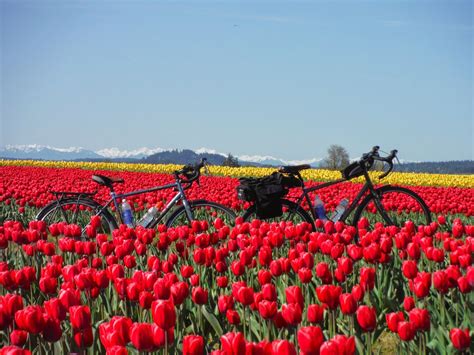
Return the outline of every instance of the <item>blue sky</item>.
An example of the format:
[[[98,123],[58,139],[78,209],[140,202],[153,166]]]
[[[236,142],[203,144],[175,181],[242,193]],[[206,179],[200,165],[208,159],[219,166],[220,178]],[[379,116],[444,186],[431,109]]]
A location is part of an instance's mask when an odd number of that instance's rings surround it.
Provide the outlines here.
[[[410,160],[474,159],[473,126],[473,7],[471,1],[287,1],[210,2],[112,1],[3,1],[1,5],[1,117],[0,144],[41,144],[59,147],[80,146],[92,149],[111,147],[130,149],[139,147],[192,148],[209,147],[225,153],[271,155],[286,159],[306,159],[324,156],[329,144],[342,144],[354,158],[377,143],[387,150],[398,148],[401,157]]]

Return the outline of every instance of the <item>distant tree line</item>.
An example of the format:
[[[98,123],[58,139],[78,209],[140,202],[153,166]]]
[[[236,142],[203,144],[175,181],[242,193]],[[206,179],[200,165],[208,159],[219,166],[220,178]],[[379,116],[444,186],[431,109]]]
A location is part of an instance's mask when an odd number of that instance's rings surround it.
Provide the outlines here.
[[[474,174],[474,161],[470,160],[464,160],[462,161],[433,162],[424,162],[404,163],[396,166],[396,170],[402,172],[417,172],[428,173],[451,174]]]

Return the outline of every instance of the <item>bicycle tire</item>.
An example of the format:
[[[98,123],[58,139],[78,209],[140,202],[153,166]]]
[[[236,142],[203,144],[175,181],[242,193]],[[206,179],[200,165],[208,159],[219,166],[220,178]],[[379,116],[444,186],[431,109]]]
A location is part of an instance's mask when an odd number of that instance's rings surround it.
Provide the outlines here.
[[[301,220],[296,223],[302,222],[306,222],[311,224],[313,230],[316,230],[313,218],[299,205],[292,201],[285,199],[281,199],[280,201],[284,209],[290,210],[289,216],[295,214],[299,215]],[[256,205],[254,204],[248,208],[242,217],[243,217],[244,221],[249,221],[252,219],[258,219],[256,212]],[[282,220],[281,216],[276,218],[266,219],[266,221],[273,222],[277,222]]]
[[[93,200],[84,198],[76,199],[78,198],[66,198],[52,202],[39,211],[35,219],[44,221],[49,225],[53,223],[63,222],[70,223],[76,223],[83,228],[87,226],[90,220],[90,218],[79,221],[73,219],[69,220],[66,213],[62,213],[68,210],[63,207],[70,206],[82,206],[93,211],[96,211],[103,207]],[[100,214],[102,222],[102,230],[98,232],[108,234],[118,227],[117,223],[115,219],[108,210],[104,210]],[[61,208],[63,212],[57,213]],[[95,215],[95,213],[90,213],[90,216]]]
[[[421,214],[421,219],[417,220],[422,224],[426,225],[430,224],[432,220],[429,208],[422,198],[415,192],[409,189],[397,186],[387,185],[374,190],[381,200],[383,206],[384,202],[382,198],[390,193],[402,195],[407,195],[418,204],[418,208],[411,206],[409,212],[406,208],[403,209],[404,206],[398,206],[396,212],[393,208],[384,211],[390,219],[390,222],[383,217],[379,209],[375,204],[373,195],[367,195],[357,208],[354,214],[353,226],[357,226],[358,222],[364,216],[364,212],[369,206],[373,210],[374,207],[369,205],[372,201],[374,203],[378,217],[382,217],[382,222],[387,225],[395,225],[400,227],[402,223],[410,218],[410,214]],[[394,203],[390,200],[390,206],[395,207]],[[402,216],[395,219],[395,215]]]
[[[196,200],[188,202],[193,213],[195,220],[203,221],[203,217],[208,217],[204,219],[211,225],[214,220],[218,217],[220,217],[226,225],[233,226],[235,222],[236,215],[232,210],[228,208],[223,205],[213,202],[205,200]],[[182,225],[187,225],[189,223],[184,206],[181,206],[173,212],[169,217],[165,223],[167,227],[174,227]],[[205,208],[207,212],[211,208],[219,212],[220,213],[214,216],[210,213],[211,214],[201,212],[200,208]]]

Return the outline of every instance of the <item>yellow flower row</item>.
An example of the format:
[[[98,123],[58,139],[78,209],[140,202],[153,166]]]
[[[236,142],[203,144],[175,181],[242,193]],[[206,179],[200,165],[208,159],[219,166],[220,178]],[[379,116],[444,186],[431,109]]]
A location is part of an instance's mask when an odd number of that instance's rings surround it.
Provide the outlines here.
[[[0,160],[0,166],[27,166],[57,168],[78,168],[90,170],[111,170],[141,172],[166,173],[170,173],[182,167],[181,165],[167,164],[142,164],[95,162],[44,161],[26,160]],[[453,187],[474,188],[474,175],[457,175],[437,174],[415,173],[395,173],[391,174],[382,181],[387,184],[419,186],[434,186]],[[236,167],[210,166],[210,173],[214,175],[236,177],[259,177],[267,175],[275,171],[275,168],[247,167]],[[340,172],[322,169],[311,169],[303,171],[302,175],[305,179],[317,181],[329,181],[341,178]],[[378,181],[378,176],[381,172],[371,172],[374,182]],[[362,181],[360,177],[353,181]]]

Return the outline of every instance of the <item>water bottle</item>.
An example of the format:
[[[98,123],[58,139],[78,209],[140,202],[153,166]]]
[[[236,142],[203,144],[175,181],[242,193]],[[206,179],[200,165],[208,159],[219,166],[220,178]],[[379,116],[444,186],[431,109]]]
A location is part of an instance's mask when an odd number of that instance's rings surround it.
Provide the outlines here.
[[[348,199],[344,198],[344,199],[340,201],[339,205],[336,207],[334,215],[330,218],[333,222],[337,222],[342,216],[347,208],[349,204],[349,203]]]
[[[326,221],[328,220],[326,214],[323,201],[322,201],[318,195],[315,196],[314,205],[315,213],[318,219],[319,219],[325,222]]]
[[[134,226],[133,215],[132,210],[130,205],[126,199],[125,198],[122,202],[121,209],[122,207],[122,213],[123,221],[128,227],[133,228]]]
[[[155,207],[151,207],[147,212],[140,220],[138,223],[140,225],[144,227],[146,227],[153,219],[157,214],[158,213],[158,209]]]

